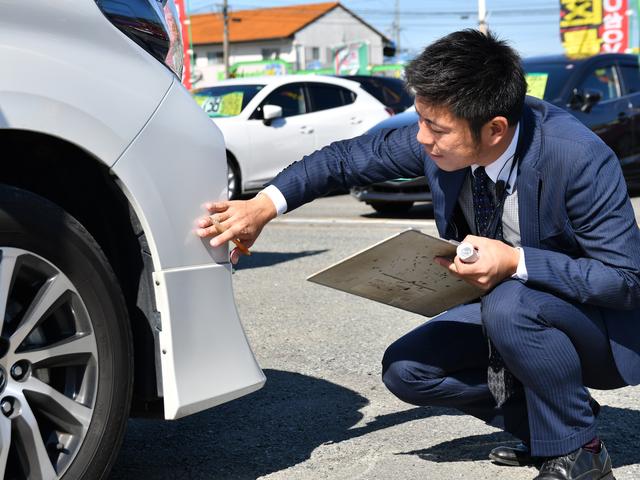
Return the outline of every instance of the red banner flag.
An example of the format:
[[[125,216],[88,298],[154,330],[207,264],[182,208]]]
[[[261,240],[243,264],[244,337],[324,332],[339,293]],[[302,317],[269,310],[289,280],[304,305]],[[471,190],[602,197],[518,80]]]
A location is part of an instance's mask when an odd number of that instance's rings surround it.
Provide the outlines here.
[[[629,44],[628,0],[560,0],[560,28],[562,43],[568,56],[573,57],[582,57],[596,54],[602,52],[614,52],[623,53],[627,51]]]
[[[185,87],[190,90],[191,88],[191,64],[189,26],[189,17],[187,14],[185,6],[185,0],[174,0],[178,13],[179,20],[181,27],[181,31],[183,44],[184,60],[184,65],[183,69],[182,82]]]

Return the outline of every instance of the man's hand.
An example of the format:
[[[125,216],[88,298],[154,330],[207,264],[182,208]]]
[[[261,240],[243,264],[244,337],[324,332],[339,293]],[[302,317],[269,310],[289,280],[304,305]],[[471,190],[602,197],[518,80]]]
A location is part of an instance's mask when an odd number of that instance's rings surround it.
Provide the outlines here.
[[[453,274],[473,285],[477,286],[486,291],[490,290],[505,279],[516,273],[520,257],[520,253],[517,249],[497,240],[474,236],[468,236],[463,240],[473,245],[478,253],[478,260],[473,263],[464,263],[456,256],[453,261],[442,257],[436,257],[435,261],[440,265],[446,268]]]
[[[265,225],[277,215],[276,209],[270,198],[262,193],[252,199],[247,201],[231,201],[211,202],[204,205],[210,214],[198,219],[196,233],[200,238],[211,237],[210,244],[214,247],[218,247],[237,238],[247,248],[251,247],[258,237]],[[230,260],[233,264],[237,263],[242,252],[236,246],[230,254]],[[215,221],[220,223],[216,229]]]

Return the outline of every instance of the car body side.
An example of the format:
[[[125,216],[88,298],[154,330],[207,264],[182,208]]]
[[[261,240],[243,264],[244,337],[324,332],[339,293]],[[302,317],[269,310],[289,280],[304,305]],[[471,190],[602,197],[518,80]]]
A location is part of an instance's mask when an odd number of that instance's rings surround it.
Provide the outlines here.
[[[194,235],[194,219],[201,215],[204,201],[226,197],[226,164],[223,138],[172,73],[114,27],[92,1],[73,0],[73,8],[58,8],[45,0],[15,3],[0,19],[0,64],[12,66],[0,75],[0,136],[5,154],[0,182],[29,190],[60,205],[84,225],[101,246],[121,284],[132,322],[136,360],[135,405],[141,413],[155,412],[154,404],[165,418],[179,418],[260,388],[266,380],[254,357],[239,320],[233,299],[227,247],[213,249]]]
[[[331,142],[360,134],[381,120],[390,116],[383,104],[363,89],[357,82],[336,77],[317,75],[290,75],[274,77],[257,77],[219,82],[217,85],[263,84],[264,86],[247,104],[239,115],[230,117],[212,119],[223,132],[228,152],[239,167],[243,193],[256,192],[292,161],[298,160],[305,154],[310,153]],[[314,83],[330,84],[346,88],[356,93],[356,100],[350,104],[325,110],[313,111],[303,114],[279,119],[272,125],[264,125],[262,119],[255,117],[256,109],[263,105],[268,96],[280,87],[291,84],[312,84]],[[273,135],[273,148],[286,149],[284,142],[297,142],[302,155],[294,155],[288,160],[264,158],[274,154],[274,150],[267,152],[256,147],[254,143],[270,140]],[[286,135],[278,135],[277,130],[289,129]]]
[[[347,75],[340,77],[356,81],[361,84],[362,88],[393,110],[394,114],[402,113],[414,104],[414,98],[407,89],[404,81],[398,78],[390,77],[367,75]]]

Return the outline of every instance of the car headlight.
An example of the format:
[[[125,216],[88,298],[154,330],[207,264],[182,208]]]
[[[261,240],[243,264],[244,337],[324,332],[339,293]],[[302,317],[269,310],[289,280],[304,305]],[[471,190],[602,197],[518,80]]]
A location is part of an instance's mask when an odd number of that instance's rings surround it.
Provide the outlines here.
[[[114,25],[138,45],[173,71],[180,78],[182,77],[183,61],[183,48],[181,32],[177,10],[173,0],[95,0],[99,8]]]

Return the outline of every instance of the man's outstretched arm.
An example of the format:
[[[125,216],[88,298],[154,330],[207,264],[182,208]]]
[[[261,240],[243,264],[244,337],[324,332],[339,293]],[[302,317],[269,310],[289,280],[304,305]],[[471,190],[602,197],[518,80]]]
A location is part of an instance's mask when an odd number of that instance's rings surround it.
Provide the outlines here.
[[[315,152],[292,164],[277,175],[270,185],[253,199],[246,201],[233,201],[211,202],[204,205],[210,214],[198,219],[196,234],[202,238],[213,237],[210,245],[217,247],[228,241],[240,240],[244,246],[251,247],[266,224],[277,215],[294,209],[337,188],[346,188],[401,177],[419,176],[424,174],[424,152],[416,140],[417,125],[383,131],[373,135],[363,135],[353,139],[336,142]],[[232,263],[237,263],[241,251],[235,247],[230,256]],[[217,228],[213,220],[220,222]]]

